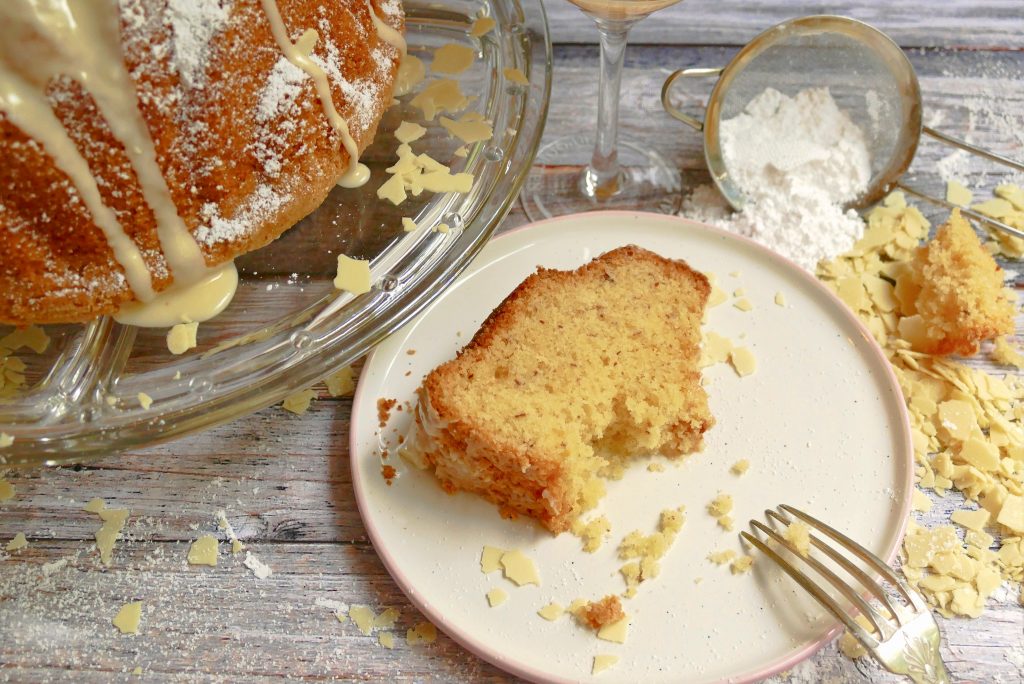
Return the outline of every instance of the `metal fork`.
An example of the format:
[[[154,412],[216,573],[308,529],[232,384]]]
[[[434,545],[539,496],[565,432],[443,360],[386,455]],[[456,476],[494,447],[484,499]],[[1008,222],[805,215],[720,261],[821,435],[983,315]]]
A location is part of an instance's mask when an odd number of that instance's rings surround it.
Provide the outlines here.
[[[868,631],[822,587],[820,582],[812,579],[759,537],[743,531],[740,536],[775,562],[831,613],[843,623],[849,631],[885,668],[894,673],[909,676],[915,683],[946,684],[951,680],[939,654],[941,636],[937,625],[924,599],[879,558],[845,535],[804,512],[787,505],[780,505],[777,511],[765,510],[766,517],[787,526],[791,524],[793,516],[834,541],[837,545],[858,558],[895,588],[907,604],[896,602],[881,584],[819,537],[811,535],[809,543],[857,580],[884,608],[887,614],[862,598],[863,590],[858,590],[809,553],[805,556],[777,531],[757,520],[750,520],[751,528],[760,532],[807,564],[823,577],[871,623],[875,631]]]

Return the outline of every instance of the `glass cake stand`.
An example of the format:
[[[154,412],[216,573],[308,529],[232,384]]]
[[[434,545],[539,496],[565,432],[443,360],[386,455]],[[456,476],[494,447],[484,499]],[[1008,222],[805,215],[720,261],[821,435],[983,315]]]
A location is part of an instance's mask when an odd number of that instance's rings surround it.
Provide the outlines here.
[[[372,172],[371,181],[358,190],[336,188],[322,206],[272,244],[237,259],[241,279],[235,300],[218,318],[200,325],[198,347],[183,356],[172,356],[166,349],[165,330],[125,327],[106,317],[83,326],[45,326],[52,342],[42,355],[23,349],[15,354],[25,365],[26,387],[0,402],[0,430],[16,438],[0,455],[8,465],[58,465],[175,438],[271,405],[358,358],[413,316],[452,283],[483,246],[510,209],[530,169],[541,137],[550,95],[552,51],[542,0],[405,0],[409,49],[429,67],[432,50],[447,43],[467,44],[477,50],[477,62],[458,77],[463,92],[475,98],[466,111],[479,111],[494,123],[493,139],[470,145],[465,158],[453,154],[462,145],[435,121],[426,124],[407,96],[384,114],[374,143],[362,156]],[[396,207],[375,197],[396,157],[393,132],[403,119],[425,123],[429,132],[413,148],[476,178],[468,194],[423,194]],[[338,253],[370,260],[374,286],[370,293],[354,296],[333,289]],[[494,30],[478,39],[468,36],[471,23],[482,14],[497,20]],[[526,86],[507,79],[505,68],[519,68],[530,82]],[[406,234],[401,225],[401,216],[412,216],[422,228]],[[429,227],[442,222],[451,227],[448,233],[430,232]],[[139,404],[140,391],[153,398],[148,409]]]

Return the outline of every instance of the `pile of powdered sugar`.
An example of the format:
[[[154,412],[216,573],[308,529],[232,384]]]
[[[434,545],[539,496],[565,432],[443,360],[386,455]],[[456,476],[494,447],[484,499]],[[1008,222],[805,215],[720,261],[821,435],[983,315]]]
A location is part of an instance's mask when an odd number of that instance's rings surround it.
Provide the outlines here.
[[[713,187],[698,188],[684,203],[681,214],[754,239],[813,272],[819,261],[847,252],[861,235],[865,224],[855,211],[842,209],[843,205],[859,196],[866,188],[871,176],[870,157],[864,132],[838,106],[826,87],[806,89],[791,98],[770,87],[753,99],[739,116],[720,122],[720,133],[723,157],[730,175],[747,197],[743,211],[732,213]]]

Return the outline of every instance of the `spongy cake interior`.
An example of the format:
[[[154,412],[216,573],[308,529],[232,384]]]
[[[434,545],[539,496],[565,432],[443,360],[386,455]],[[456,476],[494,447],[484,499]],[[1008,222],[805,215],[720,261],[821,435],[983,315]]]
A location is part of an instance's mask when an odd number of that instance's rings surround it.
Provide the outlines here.
[[[604,493],[599,473],[623,458],[655,452],[676,456],[700,449],[703,433],[712,423],[698,368],[701,318],[710,288],[706,277],[685,265],[632,246],[610,252],[572,273],[542,269],[527,279],[497,308],[457,359],[439,367],[425,380],[424,390],[442,425],[441,446],[426,456],[446,488],[480,492],[508,512],[533,516],[554,531],[561,531]]]

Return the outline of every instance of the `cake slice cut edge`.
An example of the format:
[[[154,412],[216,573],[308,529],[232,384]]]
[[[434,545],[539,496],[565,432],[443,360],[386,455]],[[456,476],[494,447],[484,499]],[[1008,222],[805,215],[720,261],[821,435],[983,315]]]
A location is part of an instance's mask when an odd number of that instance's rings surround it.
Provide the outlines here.
[[[676,458],[702,449],[703,435],[713,424],[699,370],[700,326],[710,289],[708,279],[682,261],[669,259],[633,245],[608,252],[572,272],[540,268],[521,283],[487,318],[468,345],[453,359],[433,370],[419,387],[414,433],[404,452],[415,465],[432,471],[446,492],[471,491],[494,503],[505,517],[528,516],[556,534],[568,530],[581,513],[595,506],[605,493],[604,476],[617,470],[632,457],[657,453]]]

